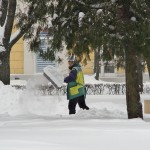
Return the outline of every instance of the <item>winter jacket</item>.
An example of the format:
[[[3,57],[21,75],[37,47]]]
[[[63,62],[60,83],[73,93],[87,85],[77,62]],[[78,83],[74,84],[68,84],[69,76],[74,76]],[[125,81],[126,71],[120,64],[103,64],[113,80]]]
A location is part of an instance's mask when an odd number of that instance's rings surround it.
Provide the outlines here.
[[[80,96],[85,95],[85,91],[84,78],[81,67],[79,64],[74,64],[73,66],[69,68],[71,70],[69,76],[67,76],[64,80],[64,82],[68,83],[67,88],[67,99],[70,100],[76,98]]]

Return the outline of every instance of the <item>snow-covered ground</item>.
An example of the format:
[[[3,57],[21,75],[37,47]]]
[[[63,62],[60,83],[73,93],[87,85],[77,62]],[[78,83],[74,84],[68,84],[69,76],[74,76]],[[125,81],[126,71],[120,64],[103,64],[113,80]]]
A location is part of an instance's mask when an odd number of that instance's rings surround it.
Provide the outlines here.
[[[144,113],[144,120],[138,119],[134,119],[128,120],[127,117],[125,95],[88,95],[86,100],[87,104],[90,108],[90,110],[80,110],[77,105],[77,114],[69,116],[67,106],[68,102],[65,96],[42,96],[34,91],[34,86],[28,86],[27,90],[17,90],[10,86],[4,86],[0,81],[0,150],[134,150],[132,149],[141,150],[149,150],[150,144],[150,125],[149,118],[150,120],[150,115]],[[149,99],[150,95],[141,95],[141,100],[143,104],[144,99]],[[90,79],[90,80],[86,77],[88,81],[95,82]]]

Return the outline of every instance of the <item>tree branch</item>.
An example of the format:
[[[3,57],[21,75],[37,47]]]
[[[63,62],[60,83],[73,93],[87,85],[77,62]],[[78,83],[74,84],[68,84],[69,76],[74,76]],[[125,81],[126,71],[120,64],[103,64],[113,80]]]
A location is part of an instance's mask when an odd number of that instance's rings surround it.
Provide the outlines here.
[[[8,42],[10,41],[10,37],[12,32],[12,29],[14,21],[16,8],[16,0],[9,0],[8,2],[7,13],[6,19],[5,22],[4,26],[5,24],[4,33],[4,40],[3,40],[5,48],[7,48],[5,47],[9,48],[9,46]]]
[[[17,30],[11,37],[9,44],[10,49],[20,38],[24,35],[24,34],[25,33],[20,30]]]
[[[0,7],[0,25],[3,26],[6,19],[7,11],[8,4],[8,0],[3,1],[5,0],[1,0]]]
[[[90,4],[90,5],[83,2],[84,1],[79,0],[75,0],[77,3],[82,5],[86,7],[88,7],[92,9],[101,9],[107,6],[108,7],[112,5],[114,3],[115,3],[115,1],[113,2],[107,2],[96,4]]]

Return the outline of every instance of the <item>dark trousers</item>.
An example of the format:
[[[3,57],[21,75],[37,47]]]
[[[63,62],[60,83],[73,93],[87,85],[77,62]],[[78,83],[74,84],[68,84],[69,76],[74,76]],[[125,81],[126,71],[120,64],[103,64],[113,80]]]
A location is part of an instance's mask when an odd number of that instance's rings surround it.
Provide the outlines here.
[[[80,108],[88,110],[89,108],[90,107],[86,106],[85,99],[84,95],[70,100],[69,101],[68,107],[69,111],[69,114],[75,114],[76,112],[76,105],[78,102],[78,104]]]

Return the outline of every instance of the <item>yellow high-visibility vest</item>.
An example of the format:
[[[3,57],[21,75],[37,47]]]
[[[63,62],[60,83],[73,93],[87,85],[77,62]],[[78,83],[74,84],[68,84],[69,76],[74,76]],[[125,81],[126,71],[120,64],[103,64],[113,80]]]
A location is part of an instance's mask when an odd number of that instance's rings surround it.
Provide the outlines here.
[[[77,73],[76,81],[75,81],[68,83],[67,92],[67,99],[69,99],[70,100],[80,96],[85,95],[85,91],[84,80],[84,76],[80,67],[73,67],[73,69],[76,69]]]

